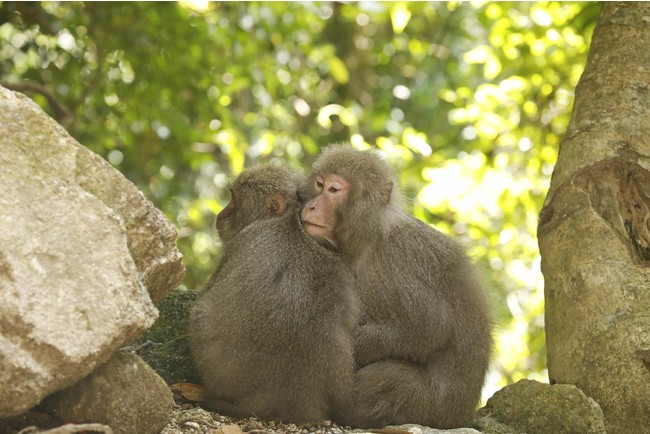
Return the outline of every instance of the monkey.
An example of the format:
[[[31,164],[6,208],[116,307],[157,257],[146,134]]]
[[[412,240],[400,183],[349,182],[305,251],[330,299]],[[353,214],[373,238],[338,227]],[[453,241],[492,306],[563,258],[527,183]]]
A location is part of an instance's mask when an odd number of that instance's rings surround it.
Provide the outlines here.
[[[361,319],[354,333],[355,371],[353,386],[354,413],[347,422],[355,427],[372,428],[395,424],[414,423],[437,428],[461,427],[472,420],[479,400],[492,349],[491,322],[486,296],[464,250],[449,237],[405,212],[395,176],[388,164],[371,151],[358,151],[347,144],[326,147],[313,164],[311,173],[301,187],[301,194],[306,203],[301,212],[301,219],[306,232],[312,237],[323,240],[348,257],[354,271],[361,302]]]
[[[267,420],[277,420],[287,423],[314,423],[341,417],[351,406],[351,385],[353,373],[353,331],[359,318],[359,307],[354,278],[342,255],[322,245],[306,234],[300,221],[300,205],[297,194],[301,177],[285,167],[266,165],[245,170],[232,185],[232,200],[218,215],[216,225],[225,250],[220,263],[190,312],[189,342],[194,361],[208,396],[205,406],[220,413],[237,417],[255,416]]]
[[[297,193],[301,178],[297,173],[285,167],[272,165],[265,165],[249,169],[240,174],[230,189],[231,195],[231,200],[217,216],[215,225],[222,243],[227,246],[243,228],[256,221],[274,217],[282,216],[288,208],[298,204]]]

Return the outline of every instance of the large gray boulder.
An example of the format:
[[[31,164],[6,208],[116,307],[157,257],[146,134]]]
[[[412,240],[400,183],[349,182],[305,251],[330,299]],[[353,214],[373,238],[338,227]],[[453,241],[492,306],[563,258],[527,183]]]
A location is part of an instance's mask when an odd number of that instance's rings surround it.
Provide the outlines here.
[[[151,326],[158,315],[151,298],[158,299],[179,284],[184,274],[182,257],[175,246],[175,228],[136,188],[108,163],[79,144],[28,98],[0,87],[0,418],[17,415],[28,410],[49,394],[73,385],[110,357],[121,346]]]

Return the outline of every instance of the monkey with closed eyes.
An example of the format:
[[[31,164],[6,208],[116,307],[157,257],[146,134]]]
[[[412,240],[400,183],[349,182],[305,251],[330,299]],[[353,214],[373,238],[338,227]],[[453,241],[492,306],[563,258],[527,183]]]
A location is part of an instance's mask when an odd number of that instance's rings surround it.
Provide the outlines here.
[[[312,173],[300,193],[306,201],[301,216],[306,232],[349,257],[359,288],[362,313],[354,341],[356,369],[353,385],[354,415],[345,422],[358,427],[378,427],[390,424],[416,423],[438,428],[461,427],[472,419],[481,393],[492,347],[491,326],[485,294],[465,253],[451,238],[409,215],[401,208],[399,192],[391,168],[374,153],[358,151],[349,146],[339,145],[326,148],[314,163]]]
[[[312,423],[330,419],[341,419],[351,406],[351,384],[353,372],[353,353],[352,334],[358,320],[358,302],[353,275],[341,255],[327,248],[306,234],[300,222],[300,206],[297,195],[299,176],[287,168],[269,165],[248,169],[239,176],[232,186],[232,200],[217,217],[217,228],[224,245],[224,253],[217,269],[192,309],[190,317],[190,346],[198,372],[208,393],[207,406],[221,413],[238,417],[256,416],[263,419],[297,423]]]

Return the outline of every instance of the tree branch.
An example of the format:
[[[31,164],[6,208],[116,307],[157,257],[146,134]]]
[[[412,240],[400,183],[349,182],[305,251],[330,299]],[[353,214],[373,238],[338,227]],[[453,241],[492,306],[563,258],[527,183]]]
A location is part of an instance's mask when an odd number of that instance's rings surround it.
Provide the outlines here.
[[[19,92],[31,92],[40,94],[44,96],[53,112],[56,120],[66,128],[72,122],[73,116],[69,109],[66,108],[63,104],[59,102],[53,94],[44,87],[35,83],[22,81],[20,82],[12,82],[0,81],[0,85],[8,89]]]

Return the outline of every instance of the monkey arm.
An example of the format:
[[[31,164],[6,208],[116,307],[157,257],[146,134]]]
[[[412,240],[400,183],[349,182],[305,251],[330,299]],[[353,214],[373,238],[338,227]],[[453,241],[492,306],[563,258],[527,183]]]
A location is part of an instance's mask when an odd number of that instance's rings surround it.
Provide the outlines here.
[[[390,327],[384,324],[366,323],[357,328],[354,338],[355,363],[359,369],[378,361],[396,357],[397,353],[396,348],[390,344],[392,331]]]
[[[397,321],[387,321],[367,322],[357,327],[354,338],[355,354],[355,362],[358,368],[383,360],[392,359],[397,359],[419,364],[426,363],[448,344],[451,338],[451,326],[448,314],[449,309],[438,306],[423,306],[425,312],[410,312]]]

